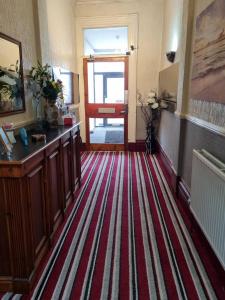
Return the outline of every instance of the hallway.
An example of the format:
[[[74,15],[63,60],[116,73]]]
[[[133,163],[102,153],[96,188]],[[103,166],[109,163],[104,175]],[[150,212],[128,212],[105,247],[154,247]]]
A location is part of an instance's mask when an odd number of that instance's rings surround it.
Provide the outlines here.
[[[82,156],[82,186],[78,192],[77,199],[61,229],[54,247],[47,260],[41,265],[45,266],[32,295],[16,295],[17,299],[218,299],[222,299],[223,295],[218,282],[214,289],[209,278],[216,280],[213,267],[206,271],[176,205],[173,197],[163,175],[161,167],[156,157],[147,156],[143,153],[103,152],[85,152]],[[0,299],[12,299],[13,295],[9,293]]]

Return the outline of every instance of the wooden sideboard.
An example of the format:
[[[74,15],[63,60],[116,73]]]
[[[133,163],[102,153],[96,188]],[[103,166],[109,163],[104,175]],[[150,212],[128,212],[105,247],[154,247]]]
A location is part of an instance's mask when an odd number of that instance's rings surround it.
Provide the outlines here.
[[[4,156],[0,155],[0,292],[11,291],[18,293],[26,293],[31,289],[35,279],[37,268],[42,258],[49,250],[54,233],[60,223],[63,220],[65,212],[70,202],[74,200],[74,193],[80,184],[81,176],[80,149],[80,138],[79,123],[69,127],[65,127],[61,126],[53,129],[46,130],[46,142],[41,142],[33,143],[29,137],[29,144],[27,147],[23,145],[19,138],[14,147],[12,155],[10,159]]]

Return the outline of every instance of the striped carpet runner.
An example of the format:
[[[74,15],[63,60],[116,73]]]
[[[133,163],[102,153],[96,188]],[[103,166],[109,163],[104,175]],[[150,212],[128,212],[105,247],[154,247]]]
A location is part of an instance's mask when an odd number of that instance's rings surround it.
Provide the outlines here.
[[[156,157],[147,156],[143,153],[95,152],[85,152],[82,157],[82,186],[77,195],[77,199],[40,277],[31,295],[14,295],[7,293],[3,295],[1,299],[144,299],[225,299],[225,295],[213,288],[209,278],[175,203]]]

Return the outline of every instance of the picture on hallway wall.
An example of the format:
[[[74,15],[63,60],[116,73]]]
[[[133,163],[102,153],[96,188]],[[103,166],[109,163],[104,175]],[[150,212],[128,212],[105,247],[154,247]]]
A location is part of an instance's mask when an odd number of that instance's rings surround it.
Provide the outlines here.
[[[215,0],[196,18],[196,29],[194,45],[193,64],[191,86],[191,100],[199,100],[211,102],[216,102],[221,104],[225,104],[225,0]]]

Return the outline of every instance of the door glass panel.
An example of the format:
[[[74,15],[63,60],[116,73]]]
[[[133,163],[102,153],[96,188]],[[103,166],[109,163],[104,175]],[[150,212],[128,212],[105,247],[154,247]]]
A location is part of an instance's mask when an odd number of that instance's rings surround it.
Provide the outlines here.
[[[94,85],[95,101],[96,99],[95,103],[103,103],[103,75],[95,75],[94,80]]]
[[[104,125],[104,119],[102,118],[96,118],[94,119],[95,121],[95,127],[103,127]]]
[[[122,78],[107,78],[107,96],[105,99],[105,103],[124,103],[124,79]]]
[[[94,64],[93,62],[89,62],[88,65],[88,91],[89,103],[95,103],[94,85]]]
[[[107,118],[107,124],[110,126],[123,126],[124,124],[124,119],[122,118]]]
[[[122,118],[89,118],[90,138],[90,143],[93,144],[124,144],[124,119]]]
[[[109,104],[112,103],[124,103],[124,97],[125,81],[124,76],[125,66],[124,62],[88,62],[88,102],[91,103]]]
[[[102,73],[107,72],[105,73],[119,72],[124,73],[124,62],[120,61],[122,62],[94,62],[94,71],[97,73]]]

